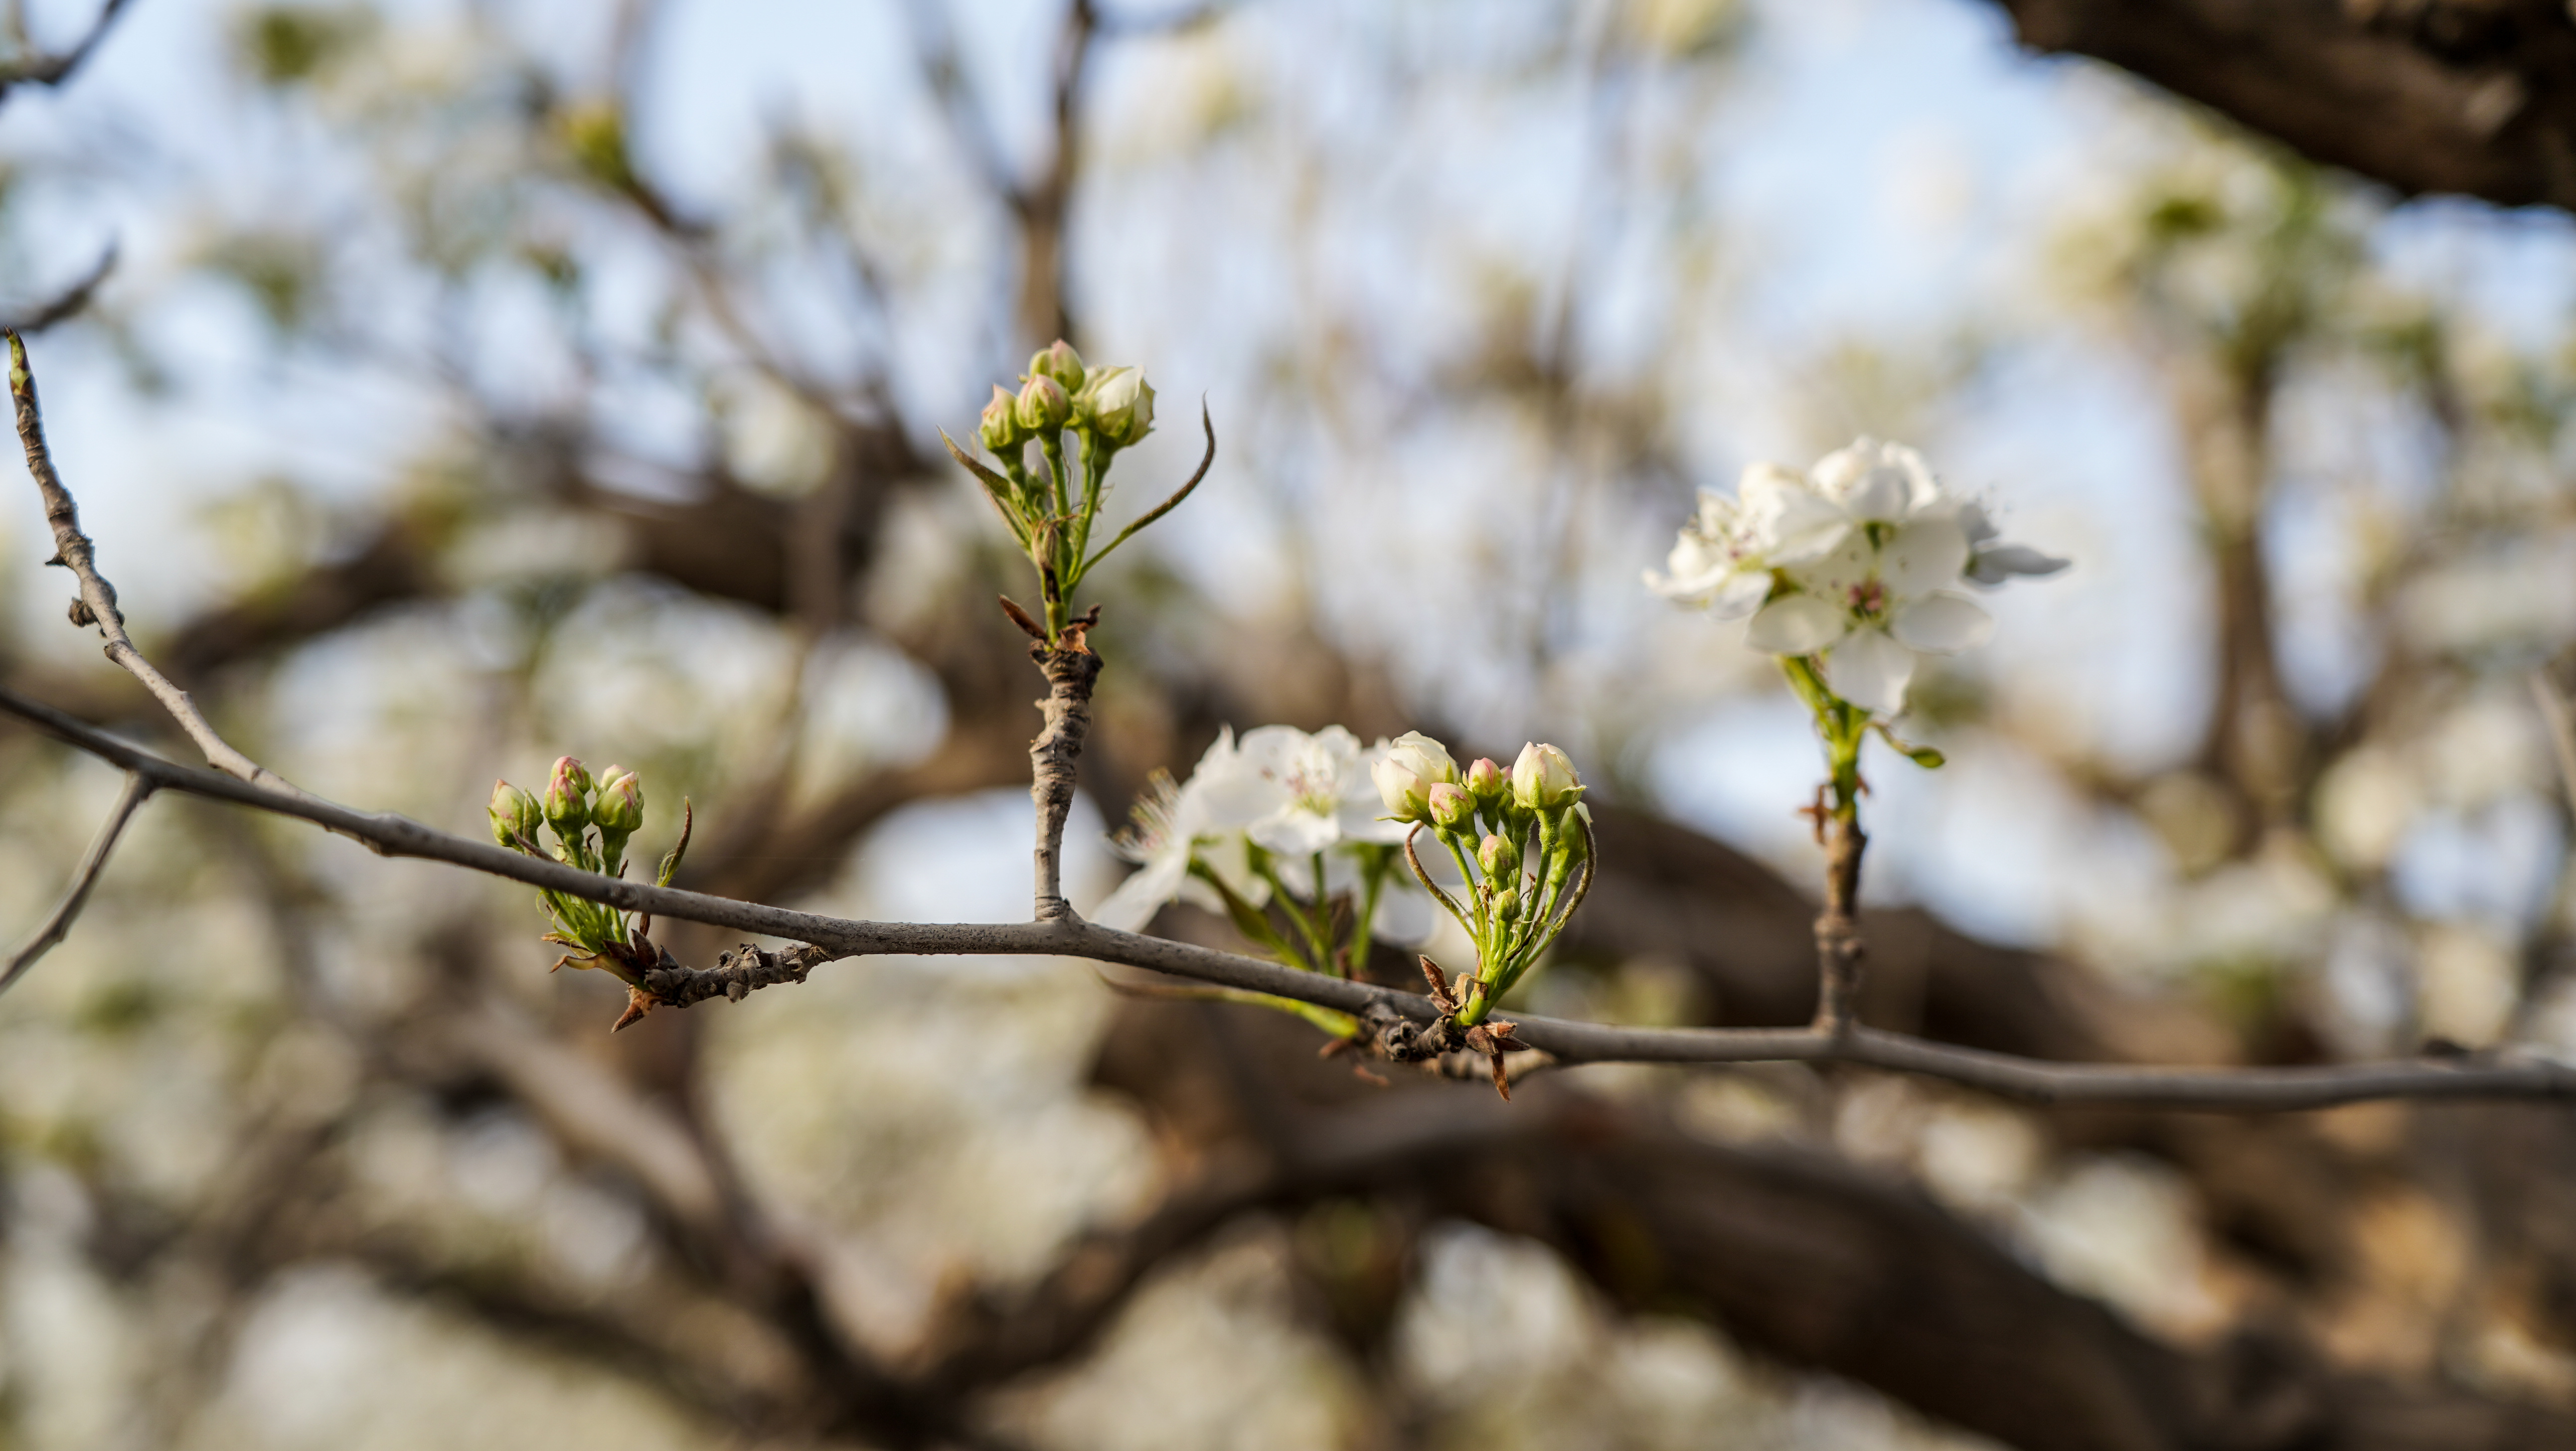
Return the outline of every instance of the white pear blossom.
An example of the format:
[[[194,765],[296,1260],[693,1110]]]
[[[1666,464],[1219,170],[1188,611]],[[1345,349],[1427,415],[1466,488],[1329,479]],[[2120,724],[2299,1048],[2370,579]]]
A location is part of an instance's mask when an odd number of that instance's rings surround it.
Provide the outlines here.
[[[1696,517],[1684,526],[1667,560],[1668,573],[1647,572],[1647,585],[1668,597],[1704,604],[1721,619],[1737,619],[1754,612],[1772,591],[1774,569],[1811,561],[1840,545],[1852,525],[1844,512],[1796,473],[1774,464],[1757,463],[1744,470],[1735,499],[1702,490]]]
[[[1237,749],[1229,728],[1210,747],[1187,783],[1177,784],[1160,771],[1134,809],[1130,827],[1112,838],[1112,850],[1141,867],[1091,913],[1092,921],[1121,930],[1141,931],[1164,905],[1178,898],[1211,911],[1221,911],[1224,905],[1215,890],[1190,872],[1194,861],[1204,865],[1239,896],[1257,907],[1268,900],[1268,884],[1250,870],[1246,841],[1240,831],[1220,831],[1209,814],[1207,783],[1227,773]]]
[[[1698,515],[1680,531],[1667,576],[1649,575],[1649,584],[1666,595],[1706,602],[1722,619],[1751,614],[1747,643],[1775,656],[1822,656],[1827,683],[1836,695],[1877,715],[1897,714],[1922,655],[1953,653],[1983,643],[1993,625],[1985,611],[1956,591],[1965,584],[1996,585],[2016,575],[2046,576],[2067,562],[2021,545],[2003,544],[1981,505],[1949,496],[1916,450],[1864,437],[1824,457],[1805,477],[1771,464],[1748,469],[1735,502],[1704,493]]]
[[[1402,840],[1404,824],[1379,820],[1381,804],[1369,771],[1374,759],[1392,750],[1385,743],[1368,750],[1346,729],[1335,724],[1311,735],[1289,726],[1265,726],[1245,733],[1231,762],[1208,786],[1210,809],[1220,827],[1240,827],[1254,844],[1284,856],[1309,856],[1346,840],[1391,843]]]
[[[1354,734],[1336,725],[1312,734],[1284,726],[1265,726],[1236,737],[1223,731],[1183,784],[1162,777],[1135,807],[1133,825],[1113,841],[1113,848],[1140,868],[1091,914],[1093,921],[1123,930],[1141,930],[1165,904],[1177,898],[1216,912],[1224,909],[1218,893],[1192,871],[1193,863],[1218,877],[1237,897],[1258,908],[1270,899],[1270,878],[1253,867],[1252,846],[1271,854],[1266,869],[1291,895],[1314,899],[1313,859],[1324,855],[1326,894],[1356,890],[1362,869],[1353,849],[1401,843],[1406,824],[1379,819],[1381,804],[1372,773],[1410,745],[1409,763],[1436,772],[1431,752],[1447,753],[1428,737],[1362,747]],[[1431,905],[1400,864],[1383,879],[1373,934],[1398,943],[1419,943],[1435,926]]]

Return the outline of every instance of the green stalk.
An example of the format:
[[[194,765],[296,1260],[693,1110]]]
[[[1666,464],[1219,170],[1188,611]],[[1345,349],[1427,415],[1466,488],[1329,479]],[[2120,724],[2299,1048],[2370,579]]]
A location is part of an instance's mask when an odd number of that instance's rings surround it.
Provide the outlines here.
[[[1382,894],[1385,881],[1391,869],[1391,849],[1378,848],[1363,863],[1360,905],[1354,920],[1349,950],[1351,962],[1355,968],[1364,970],[1372,942],[1373,923]]]
[[[1259,860],[1258,869],[1282,905],[1284,914],[1307,944],[1307,953],[1297,954],[1297,964],[1311,971],[1320,971],[1316,960],[1328,950],[1326,942],[1316,936],[1312,923],[1300,909],[1265,852]]]

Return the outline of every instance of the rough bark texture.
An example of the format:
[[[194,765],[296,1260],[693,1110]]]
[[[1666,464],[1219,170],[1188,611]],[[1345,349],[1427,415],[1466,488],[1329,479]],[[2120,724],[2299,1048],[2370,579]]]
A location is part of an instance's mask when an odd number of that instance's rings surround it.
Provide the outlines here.
[[[2281,140],[2315,160],[2349,169],[2409,193],[2457,193],[2507,205],[2576,206],[2576,21],[2554,0],[2000,0],[2024,44],[2038,51],[2080,53],[2111,63]]]
[[[1035,875],[1035,917],[1041,921],[1068,920],[1074,915],[1061,890],[1061,835],[1076,792],[1077,763],[1091,723],[1091,695],[1102,664],[1101,658],[1080,645],[1078,635],[1071,647],[1035,645],[1030,653],[1049,683],[1049,694],[1038,703],[1045,725],[1030,746],[1031,790],[1040,829],[1033,852]]]

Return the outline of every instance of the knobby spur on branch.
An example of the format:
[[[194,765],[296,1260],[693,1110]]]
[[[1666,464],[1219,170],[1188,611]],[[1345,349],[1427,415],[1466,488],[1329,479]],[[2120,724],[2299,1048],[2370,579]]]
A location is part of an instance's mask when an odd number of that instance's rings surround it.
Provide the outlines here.
[[[1202,407],[1206,453],[1180,488],[1095,547],[1115,459],[1152,431],[1155,393],[1135,367],[1089,367],[1061,341],[1034,357],[1016,392],[998,387],[976,433],[990,464],[951,443],[1036,573],[1038,610],[1003,599],[1048,687],[1030,754],[1036,823],[1031,921],[936,925],[834,918],[676,888],[692,812],[651,883],[624,878],[625,849],[645,822],[641,779],[614,766],[596,779],[566,755],[540,795],[500,782],[488,807],[493,845],[314,797],[244,755],[138,650],[45,441],[32,364],[12,333],[10,382],[20,438],[54,538],[51,559],[79,581],[72,623],[100,632],[109,659],[144,684],[215,770],[183,767],[36,701],[0,689],[0,709],[127,773],[127,787],[51,913],[0,972],[4,990],[68,933],[126,825],[155,792],[172,789],[309,821],[385,854],[433,859],[537,887],[565,961],[608,969],[629,986],[622,1026],[647,1012],[794,982],[833,959],[874,954],[1051,954],[1145,969],[1306,1018],[1340,1051],[1457,1075],[1481,1065],[1507,1097],[1515,1068],[1600,1062],[1847,1062],[1946,1080],[2030,1101],[2262,1112],[2389,1098],[2576,1098],[2576,1070],[2524,1049],[2282,1069],[2131,1067],[2056,1063],[1965,1049],[1858,1024],[1861,753],[1870,736],[1925,768],[1941,756],[1894,734],[1919,657],[1981,644],[1993,623],[1966,591],[2060,571],[2066,562],[2000,538],[1983,504],[1948,493],[1912,449],[1863,439],[1801,472],[1765,463],[1747,471],[1734,498],[1705,493],[1651,587],[1745,625],[1748,644],[1773,655],[1815,719],[1828,770],[1810,812],[1826,851],[1815,1020],[1808,1029],[1640,1028],[1495,1012],[1537,968],[1586,895],[1597,861],[1584,786],[1564,751],[1532,742],[1506,771],[1486,758],[1461,769],[1446,746],[1419,731],[1363,747],[1348,730],[1269,726],[1220,738],[1187,782],[1157,781],[1115,847],[1140,869],[1085,923],[1061,894],[1060,850],[1101,659],[1087,641],[1099,608],[1077,610],[1076,589],[1107,555],[1189,497],[1215,460],[1214,422]],[[1216,907],[1265,958],[1140,935],[1158,907],[1178,897]],[[790,944],[740,947],[706,969],[678,964],[649,935],[655,916],[735,928]],[[1376,941],[1418,948],[1427,996],[1364,980]]]

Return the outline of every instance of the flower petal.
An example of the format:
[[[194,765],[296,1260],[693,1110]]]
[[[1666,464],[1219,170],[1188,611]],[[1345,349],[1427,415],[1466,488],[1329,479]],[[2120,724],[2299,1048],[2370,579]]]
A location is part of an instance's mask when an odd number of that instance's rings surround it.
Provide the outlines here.
[[[1167,852],[1133,873],[1088,915],[1090,921],[1122,931],[1141,931],[1165,905],[1178,894],[1186,873],[1188,854],[1185,850]]]
[[[1837,696],[1876,715],[1892,716],[1902,712],[1905,693],[1916,665],[1914,653],[1881,631],[1873,629],[1854,632],[1835,646],[1825,662],[1828,683]]]
[[[1738,485],[1743,502],[1742,525],[1748,550],[1773,565],[1793,565],[1817,558],[1840,545],[1850,529],[1850,520],[1839,506],[1798,475],[1775,464],[1757,464],[1747,468]]]
[[[1734,620],[1752,614],[1767,598],[1772,582],[1768,572],[1740,572],[1729,577],[1715,592],[1709,602],[1710,612],[1721,620]]]
[[[1937,480],[1923,457],[1917,450],[1901,444],[1889,443],[1882,446],[1883,466],[1894,470],[1904,481],[1907,516],[1936,508],[1945,502]]]
[[[2026,546],[2006,544],[1983,549],[1976,554],[1969,571],[1969,577],[1983,584],[2000,584],[2012,576],[2046,576],[2067,568],[2071,561]]]
[[[1956,595],[1936,594],[1911,603],[1898,612],[1890,627],[1896,639],[1909,649],[1936,654],[1947,654],[1981,645],[1990,636],[1994,621],[1981,607]]]
[[[1274,853],[1302,857],[1325,849],[1341,838],[1336,819],[1292,806],[1285,806],[1247,827],[1247,834],[1253,842]]]
[[[1850,626],[1846,612],[1812,595],[1789,595],[1772,601],[1753,616],[1748,633],[1748,643],[1755,649],[1777,655],[1805,655],[1830,646],[1843,637]]]
[[[1957,584],[1969,561],[1969,546],[1963,529],[1957,519],[1937,516],[1913,520],[1896,529],[1881,554],[1880,567],[1882,581],[1899,597],[1921,595]]]

